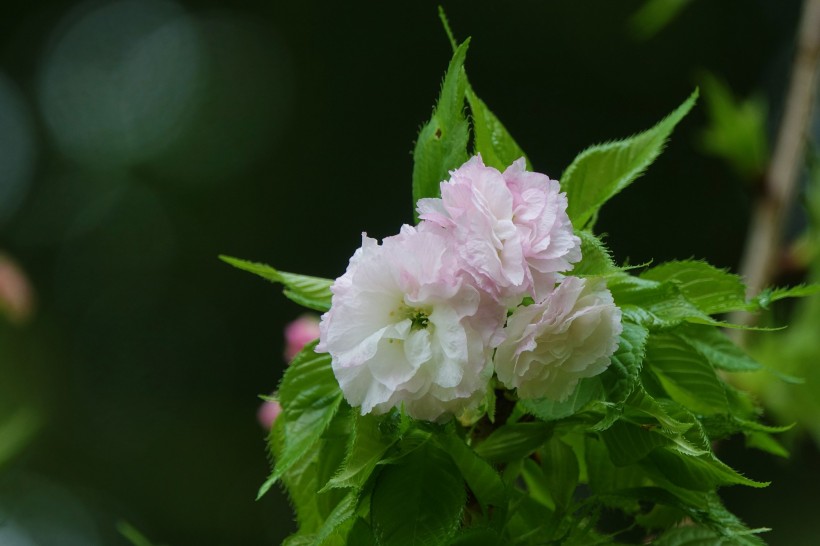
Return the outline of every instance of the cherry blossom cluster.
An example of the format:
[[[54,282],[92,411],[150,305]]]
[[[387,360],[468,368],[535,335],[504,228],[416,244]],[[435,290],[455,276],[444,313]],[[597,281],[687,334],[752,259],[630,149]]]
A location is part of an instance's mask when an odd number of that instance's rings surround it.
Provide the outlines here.
[[[527,171],[523,157],[501,172],[484,164],[476,155],[441,183],[441,198],[420,199],[417,205],[420,221],[416,227],[405,225],[397,235],[385,238],[381,244],[363,233],[361,246],[353,255],[345,273],[332,284],[332,308],[322,316],[317,351],[331,353],[333,370],[347,401],[363,413],[383,413],[402,405],[410,417],[439,422],[477,407],[485,397],[494,373],[503,386],[515,390],[520,398],[567,399],[580,379],[601,373],[608,366],[622,330],[621,314],[603,280],[566,275],[581,258],[580,242],[567,215],[567,198],[557,182],[542,174]]]

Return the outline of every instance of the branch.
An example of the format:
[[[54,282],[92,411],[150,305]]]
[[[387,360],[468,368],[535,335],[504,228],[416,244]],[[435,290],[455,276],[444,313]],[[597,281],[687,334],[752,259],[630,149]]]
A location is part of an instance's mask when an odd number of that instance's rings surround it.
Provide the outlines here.
[[[805,0],[799,28],[797,49],[783,115],[771,161],[765,177],[762,195],[756,204],[744,250],[740,271],[748,287],[749,295],[754,295],[771,283],[777,272],[785,218],[795,198],[797,181],[803,162],[804,148],[815,96],[820,62],[820,0]],[[743,324],[752,324],[756,318],[743,312],[730,320]]]

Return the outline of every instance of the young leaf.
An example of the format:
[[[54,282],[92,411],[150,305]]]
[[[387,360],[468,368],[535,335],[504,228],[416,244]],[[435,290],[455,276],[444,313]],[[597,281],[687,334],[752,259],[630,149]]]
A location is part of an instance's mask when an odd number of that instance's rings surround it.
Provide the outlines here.
[[[651,129],[624,140],[611,142],[590,147],[577,156],[561,177],[561,186],[568,196],[568,214],[576,228],[583,229],[589,225],[603,204],[634,181],[659,155],[667,139],[678,122],[692,109],[699,92],[696,90],[683,104]]]
[[[371,522],[379,545],[387,546],[446,545],[458,527],[465,500],[465,491],[459,472],[448,455],[432,442],[428,442],[403,458],[401,464],[390,465],[383,469],[377,477],[371,498]]]
[[[525,154],[501,122],[486,105],[473,91],[468,81],[466,95],[472,115],[475,138],[475,153],[481,154],[485,165],[494,167],[502,172],[515,161],[523,157],[528,167],[530,166]]]
[[[667,262],[646,271],[640,275],[641,278],[662,282],[670,281],[676,284],[684,297],[695,305],[700,310],[709,315],[748,308],[745,298],[745,287],[739,276],[735,275],[714,267],[703,261],[688,260]]]
[[[469,38],[457,48],[449,64],[442,86],[441,93],[430,120],[421,129],[413,152],[414,162],[412,180],[414,205],[421,198],[439,197],[440,193],[439,183],[448,178],[448,172],[467,161],[467,145],[469,134],[468,122],[464,113],[464,106],[466,82],[463,67],[469,42]]]
[[[771,303],[782,299],[804,297],[820,293],[820,284],[814,284],[806,285],[802,284],[791,287],[787,287],[769,288],[764,290],[752,299],[751,303],[753,307],[767,309]]]
[[[276,458],[274,471],[260,489],[258,497],[264,495],[288,469],[310,452],[330,423],[342,401],[342,394],[331,368],[331,359],[329,354],[318,354],[314,352],[315,342],[306,346],[295,358],[285,373],[279,389],[279,395],[283,410],[277,421],[283,442],[280,456]]]
[[[525,154],[501,122],[478,96],[474,92],[465,73],[464,78],[466,89],[466,96],[472,115],[474,138],[474,153],[481,154],[485,165],[490,166],[503,171],[517,159],[524,157],[528,168],[532,167]],[[442,7],[439,6],[439,16],[454,52],[458,49],[457,43],[446,16]]]
[[[330,310],[332,294],[330,290],[333,280],[279,271],[270,266],[222,255],[218,257],[223,261],[237,268],[257,275],[275,283],[279,283],[285,285],[284,295],[296,303],[313,310],[324,312]]]
[[[674,333],[683,340],[700,355],[708,360],[714,367],[731,372],[743,372],[760,370],[762,366],[736,345],[723,333],[716,327],[687,324],[675,329]]]
[[[322,546],[331,535],[338,530],[340,526],[352,519],[355,515],[358,499],[358,490],[351,490],[339,503],[326,519],[316,535],[311,546]]]
[[[683,340],[671,334],[665,333],[651,336],[647,345],[646,361],[654,374],[672,399],[694,412],[705,415],[728,412],[728,403],[725,390],[709,361],[691,349]]]
[[[624,316],[633,322],[644,326],[652,330],[669,328],[685,322],[714,325],[719,324],[695,306],[683,296],[679,287],[672,282],[659,282],[623,274],[608,278],[608,285],[615,301],[622,309]]]
[[[724,537],[718,532],[707,527],[693,526],[684,526],[670,529],[652,543],[656,546],[727,546],[733,543],[728,537]]]
[[[612,258],[609,250],[600,239],[588,231],[580,230],[575,230],[575,234],[581,239],[581,248],[582,260],[573,267],[573,274],[577,276],[598,275],[605,275],[616,272],[620,270],[615,264]]]

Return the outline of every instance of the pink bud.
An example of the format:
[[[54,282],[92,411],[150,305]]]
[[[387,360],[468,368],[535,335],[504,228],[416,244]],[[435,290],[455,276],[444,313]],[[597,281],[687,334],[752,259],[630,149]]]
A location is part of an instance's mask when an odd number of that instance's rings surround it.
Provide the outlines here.
[[[284,354],[285,358],[289,361],[302,350],[305,345],[318,338],[320,334],[319,329],[319,318],[312,314],[305,314],[300,317],[286,326],[285,333],[286,348]]]
[[[259,408],[257,412],[257,417],[258,421],[263,428],[270,430],[274,424],[275,421],[282,411],[281,404],[277,401],[265,401]]]
[[[32,314],[34,307],[34,296],[32,288],[22,269],[9,257],[0,253],[0,313],[4,313],[14,322],[21,323],[26,321]]]

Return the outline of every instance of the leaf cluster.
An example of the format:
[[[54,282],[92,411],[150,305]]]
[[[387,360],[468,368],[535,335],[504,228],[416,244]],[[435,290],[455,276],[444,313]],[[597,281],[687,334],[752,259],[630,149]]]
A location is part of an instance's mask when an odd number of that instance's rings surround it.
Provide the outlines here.
[[[740,277],[697,260],[674,261],[636,271],[619,266],[602,240],[592,230],[600,207],[638,178],[659,155],[670,135],[697,100],[697,91],[654,127],[631,137],[594,146],[579,154],[559,180],[570,201],[568,212],[581,240],[583,257],[572,274],[604,277],[623,316],[623,332],[609,368],[598,376],[582,380],[568,400],[523,400],[492,383],[480,411],[443,425],[411,420],[399,407],[384,416],[363,415],[345,401],[331,369],[331,358],[308,345],[290,364],[277,391],[283,410],[268,438],[274,468],[260,495],[278,482],[288,492],[300,528],[285,544],[471,545],[656,543],[666,545],[761,544],[760,529],[750,529],[724,508],[716,492],[723,486],[766,487],[723,463],[713,451],[714,441],[743,433],[751,446],[782,456],[786,452],[772,434],[783,430],[762,425],[754,402],[724,379],[726,374],[753,371],[762,367],[724,334],[720,316],[733,310],[757,310],[782,297],[803,295],[811,289],[770,290],[748,301]],[[486,164],[502,169],[525,154],[503,125],[471,88],[464,67],[469,40],[456,44],[431,118],[421,129],[414,151],[413,199],[438,196],[439,183],[471,153],[481,153]],[[226,262],[284,285],[287,297],[310,308],[327,311],[331,303],[330,280],[281,272],[260,264],[224,257]]]

